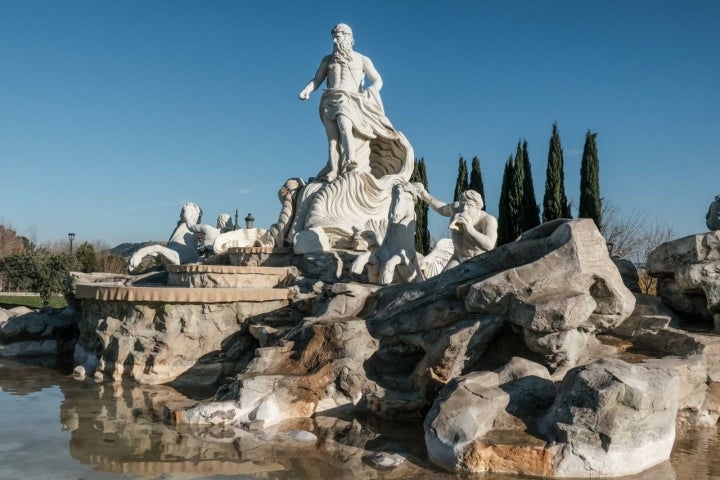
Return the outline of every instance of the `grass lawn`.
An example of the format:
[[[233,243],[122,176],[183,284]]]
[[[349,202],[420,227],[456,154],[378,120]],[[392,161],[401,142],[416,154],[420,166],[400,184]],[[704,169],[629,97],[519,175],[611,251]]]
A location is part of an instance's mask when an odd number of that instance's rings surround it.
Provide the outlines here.
[[[0,293],[0,308],[8,309],[20,306],[25,306],[31,308],[39,308],[42,306],[42,302],[39,296],[24,296],[12,295],[12,293]],[[60,307],[65,307],[67,303],[64,297],[60,295],[51,297],[50,306],[59,308]]]

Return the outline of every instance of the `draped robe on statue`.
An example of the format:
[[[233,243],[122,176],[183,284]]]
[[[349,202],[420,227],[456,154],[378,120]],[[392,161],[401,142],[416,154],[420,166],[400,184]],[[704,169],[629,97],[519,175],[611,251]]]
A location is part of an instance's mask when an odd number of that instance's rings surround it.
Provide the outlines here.
[[[343,173],[331,182],[313,182],[307,185],[298,199],[298,209],[293,227],[293,233],[318,227],[322,228],[334,245],[340,240],[350,238],[353,234],[353,227],[363,230],[372,230],[381,239],[385,235],[393,185],[408,182],[414,167],[414,153],[412,147],[403,134],[395,129],[385,114],[378,92],[372,88],[358,93],[329,89],[324,91],[320,102],[319,111],[322,122],[333,120],[340,114],[347,116],[353,123],[353,138],[350,143],[357,159],[369,159],[370,174],[355,170]]]

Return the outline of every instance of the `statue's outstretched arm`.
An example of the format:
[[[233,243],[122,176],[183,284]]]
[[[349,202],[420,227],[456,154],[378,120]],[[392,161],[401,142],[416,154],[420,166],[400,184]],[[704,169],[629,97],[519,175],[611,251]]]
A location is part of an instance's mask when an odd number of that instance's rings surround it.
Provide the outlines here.
[[[426,203],[434,210],[441,215],[448,217],[452,216],[455,212],[455,204],[447,204],[444,202],[433,197],[424,187],[421,183],[415,183],[414,185],[418,193],[418,198]]]
[[[307,84],[303,90],[299,93],[298,98],[302,100],[305,100],[309,99],[311,93],[317,89],[323,82],[327,76],[328,66],[328,57],[324,57],[313,79]]]

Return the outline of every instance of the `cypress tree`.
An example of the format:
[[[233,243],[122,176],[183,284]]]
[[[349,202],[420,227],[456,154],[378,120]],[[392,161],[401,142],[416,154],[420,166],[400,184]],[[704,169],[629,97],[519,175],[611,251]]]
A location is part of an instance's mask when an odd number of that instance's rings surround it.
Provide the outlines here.
[[[523,221],[522,230],[525,231],[540,225],[540,213],[538,204],[537,204],[535,195],[530,161],[527,146],[527,141],[524,139],[522,146],[522,157],[521,161],[523,165],[524,180],[523,185],[523,202],[522,200]]]
[[[586,136],[582,159],[580,177],[580,197],[578,218],[592,218],[599,230],[602,224],[601,211],[601,202],[599,182],[599,162],[596,143],[596,139],[597,133],[591,133],[588,129]]]
[[[522,222],[523,172],[522,161],[518,162],[511,155],[506,162],[503,178],[502,187],[499,205],[498,226],[498,239],[497,244],[500,245],[514,241],[522,232]]]
[[[554,122],[550,141],[546,174],[545,190],[543,202],[543,212],[542,217],[544,222],[559,218],[570,218],[570,207],[565,193],[564,182],[564,168],[563,151],[557,126],[557,122]]]
[[[416,222],[415,241],[415,250],[423,254],[427,254],[430,250],[430,236],[428,224],[428,205],[422,201],[417,201],[415,205]],[[422,183],[426,190],[428,189],[428,183],[424,157],[419,160],[416,159],[414,169],[410,179],[411,182]]]
[[[511,237],[510,212],[510,204],[509,199],[510,183],[512,179],[512,155],[506,162],[503,175],[501,190],[498,208],[498,232],[497,247],[508,242],[507,238]]]
[[[484,204],[483,210],[486,210],[487,204],[485,197],[484,186],[480,166],[480,162],[477,156],[472,158],[472,164],[469,184],[469,188],[477,192],[482,196]]]
[[[468,189],[468,177],[467,164],[464,158],[461,155],[459,159],[458,170],[458,174],[455,188],[454,193],[454,199],[453,201],[457,202],[460,198],[460,196],[464,191]]]
[[[513,161],[513,167],[515,171],[513,173],[511,186],[515,187],[510,190],[511,194],[510,198],[513,205],[517,204],[519,207],[517,213],[512,222],[513,227],[512,231],[515,232],[519,226],[521,232],[523,231],[522,228],[526,223],[526,212],[524,206],[524,197],[523,193],[525,180],[525,166],[523,162],[522,143],[519,139]],[[520,188],[515,186],[516,181],[520,183]],[[512,240],[513,240],[518,236],[516,235]]]

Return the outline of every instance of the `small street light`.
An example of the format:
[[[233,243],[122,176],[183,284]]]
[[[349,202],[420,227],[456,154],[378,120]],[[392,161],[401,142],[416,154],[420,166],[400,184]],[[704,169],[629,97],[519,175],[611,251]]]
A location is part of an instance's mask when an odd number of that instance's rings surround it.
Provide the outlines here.
[[[250,212],[245,218],[246,226],[247,229],[252,229],[253,227],[253,223],[255,219]]]
[[[69,243],[70,241],[70,246],[69,251],[70,249],[70,254],[72,254],[72,249],[73,241],[75,237],[75,233],[68,233]]]

